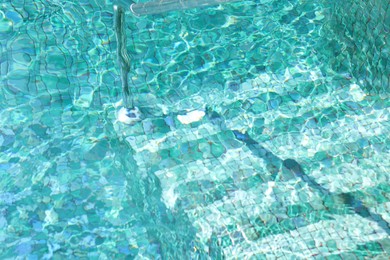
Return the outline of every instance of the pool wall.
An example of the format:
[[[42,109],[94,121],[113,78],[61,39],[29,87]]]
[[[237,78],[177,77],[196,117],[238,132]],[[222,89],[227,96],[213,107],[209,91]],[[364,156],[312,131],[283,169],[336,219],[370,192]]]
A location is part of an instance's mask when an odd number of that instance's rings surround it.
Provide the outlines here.
[[[344,62],[351,70],[352,75],[357,78],[367,93],[372,94],[384,94],[388,96],[390,92],[390,46],[388,42],[388,38],[390,31],[390,2],[386,0],[373,0],[369,1],[357,0],[348,0],[344,1],[334,1],[331,10],[334,16],[330,25],[339,37],[340,41],[345,44],[344,52],[346,52]]]

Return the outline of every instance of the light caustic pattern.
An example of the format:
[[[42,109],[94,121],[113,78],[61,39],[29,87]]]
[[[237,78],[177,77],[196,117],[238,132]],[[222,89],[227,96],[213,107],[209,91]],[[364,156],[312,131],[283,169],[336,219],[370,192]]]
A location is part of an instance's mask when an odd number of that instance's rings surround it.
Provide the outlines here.
[[[42,1],[3,1],[0,8],[0,256],[4,258],[17,256],[34,258],[69,257],[133,258],[138,257],[169,259],[194,258],[278,258],[282,259],[326,257],[346,259],[384,257],[389,254],[390,191],[389,110],[390,83],[389,42],[390,7],[388,1],[294,1],[244,1],[206,8],[139,17],[126,14],[127,50],[132,64],[128,78],[132,100],[143,116],[142,121],[130,126],[117,122],[116,115],[121,94],[121,78],[117,58],[112,1]]]

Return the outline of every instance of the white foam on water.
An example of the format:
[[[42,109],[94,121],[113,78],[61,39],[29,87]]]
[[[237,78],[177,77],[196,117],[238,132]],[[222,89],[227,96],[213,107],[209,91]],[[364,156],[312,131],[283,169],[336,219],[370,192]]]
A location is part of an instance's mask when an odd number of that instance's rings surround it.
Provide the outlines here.
[[[188,124],[199,121],[205,116],[205,112],[200,110],[196,110],[189,112],[185,115],[178,115],[177,117],[179,121],[183,124]]]
[[[130,109],[123,107],[117,112],[117,120],[125,124],[127,124],[131,125],[141,120],[141,114],[140,110],[136,107],[132,108],[134,109]]]

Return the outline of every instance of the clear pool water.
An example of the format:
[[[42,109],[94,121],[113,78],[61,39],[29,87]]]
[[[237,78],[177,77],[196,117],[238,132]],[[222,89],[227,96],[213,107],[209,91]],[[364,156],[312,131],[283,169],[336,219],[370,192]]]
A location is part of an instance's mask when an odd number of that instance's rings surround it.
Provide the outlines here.
[[[131,100],[142,112],[143,120],[131,126],[118,122],[116,116],[122,96],[120,70],[117,60],[112,0],[53,1],[3,0],[0,5],[0,258],[5,259],[354,259],[388,259],[390,251],[390,101],[390,43],[390,3],[386,0],[322,0],[318,1],[288,0],[243,1],[214,7],[140,17],[126,15],[127,49],[131,59],[129,81]],[[196,121],[185,125],[180,118],[193,110],[205,114]]]

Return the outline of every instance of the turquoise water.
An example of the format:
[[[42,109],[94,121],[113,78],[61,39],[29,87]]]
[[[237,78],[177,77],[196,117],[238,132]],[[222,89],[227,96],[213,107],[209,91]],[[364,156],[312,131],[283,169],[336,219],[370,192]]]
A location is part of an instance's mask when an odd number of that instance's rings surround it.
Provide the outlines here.
[[[142,112],[142,120],[133,125],[127,125],[116,120],[122,93],[111,1],[3,1],[0,6],[0,255],[2,259],[84,258],[99,259],[190,259],[252,258],[267,259],[387,259],[390,251],[390,159],[390,130],[389,114],[390,74],[389,57],[390,8],[387,0],[306,1],[280,0],[245,1],[207,8],[142,17],[126,16],[127,49],[131,62],[128,84],[131,88],[131,101]],[[204,112],[204,116],[187,125],[180,119],[190,111]]]

